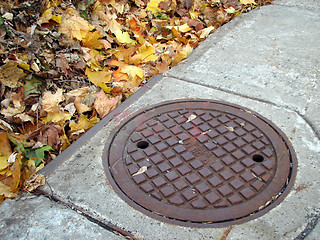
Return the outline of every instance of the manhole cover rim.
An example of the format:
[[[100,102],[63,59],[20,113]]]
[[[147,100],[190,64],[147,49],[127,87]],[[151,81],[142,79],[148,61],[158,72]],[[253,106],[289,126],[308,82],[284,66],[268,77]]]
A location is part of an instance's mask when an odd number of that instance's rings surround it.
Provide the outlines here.
[[[142,114],[149,112],[160,107],[166,106],[174,104],[193,102],[200,103],[213,103],[238,109],[250,113],[255,117],[257,117],[269,126],[274,132],[280,136],[283,143],[286,147],[289,150],[292,164],[296,166],[296,157],[293,149],[289,141],[282,131],[266,118],[253,111],[238,105],[214,100],[200,99],[182,99],[180,100],[168,101],[153,105],[142,110],[137,111],[114,128],[107,141],[103,156],[103,163],[109,182],[122,199],[126,201],[131,206],[141,211],[147,215],[157,219],[163,221],[185,226],[200,227],[226,226],[232,224],[244,222],[262,215],[270,209],[274,207],[283,200],[283,199],[290,191],[293,185],[296,173],[296,168],[291,168],[291,174],[289,183],[284,191],[275,199],[271,205],[268,205],[263,209],[256,212],[252,212],[254,216],[249,216],[250,214],[240,216],[238,220],[234,222],[225,219],[211,224],[207,224],[200,220],[186,223],[184,219],[176,218],[173,216],[161,216],[167,214],[153,212],[140,205],[139,203],[135,202],[134,197],[126,195],[116,182],[109,170],[109,164],[108,157],[111,148],[111,144],[122,128]],[[208,216],[214,212],[223,215],[223,208],[221,209],[205,210]],[[204,210],[193,209],[189,215],[197,212],[201,213]],[[159,204],[158,200],[148,199],[154,201],[154,204]],[[236,208],[237,206],[228,207],[230,210],[232,207]],[[250,200],[244,204],[250,204]],[[180,210],[186,212],[185,208]],[[126,139],[131,133],[130,134],[125,137]],[[160,202],[162,204],[167,205],[164,203]]]

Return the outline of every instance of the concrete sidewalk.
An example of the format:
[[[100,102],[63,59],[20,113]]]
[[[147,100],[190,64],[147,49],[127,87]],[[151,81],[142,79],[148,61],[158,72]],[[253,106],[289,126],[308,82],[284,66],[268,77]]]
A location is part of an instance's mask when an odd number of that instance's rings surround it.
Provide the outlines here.
[[[281,1],[277,0],[271,5],[260,8],[239,16],[210,35],[185,61],[162,76],[157,76],[130,98],[95,126],[43,169],[42,173],[46,176],[47,184],[41,191],[55,201],[42,196],[33,198],[25,196],[15,200],[6,200],[0,207],[0,239],[122,239],[126,238],[139,239],[267,239],[320,239],[320,228],[317,222],[320,215],[320,192],[318,187],[320,179],[318,168],[320,161],[320,121],[319,117],[320,103],[319,97],[320,65],[320,3],[316,0],[295,0]],[[253,220],[229,227],[211,228],[193,228],[174,225],[151,218],[131,207],[119,197],[108,182],[104,171],[102,157],[104,147],[111,132],[118,126],[140,109],[165,101],[189,98],[220,100],[245,107],[258,113],[271,121],[281,129],[290,140],[297,155],[298,167],[296,179],[292,190],[280,204],[265,214]]]

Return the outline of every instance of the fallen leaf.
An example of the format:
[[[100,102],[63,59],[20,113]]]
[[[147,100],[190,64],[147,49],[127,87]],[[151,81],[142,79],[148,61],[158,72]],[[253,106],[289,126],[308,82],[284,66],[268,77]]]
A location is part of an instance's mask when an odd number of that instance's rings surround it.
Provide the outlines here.
[[[161,9],[159,7],[159,3],[163,0],[150,0],[147,5],[146,10],[148,10],[152,12],[152,13],[156,13],[161,12]]]
[[[147,171],[147,166],[143,166],[138,170],[139,171],[135,173],[131,176],[133,176],[139,175]]]
[[[243,5],[250,4],[255,4],[255,1],[253,0],[240,0],[241,4],[245,4]]]
[[[101,119],[107,115],[110,112],[117,106],[120,104],[120,96],[112,97],[111,96],[104,93],[102,90],[96,94],[96,98],[97,97],[94,103],[94,107],[97,112],[99,115],[100,119]]]
[[[18,68],[18,64],[16,62],[12,61],[8,61],[5,65],[0,68],[0,81],[3,85],[11,88],[15,88],[19,86],[21,86],[21,83],[18,81],[25,77],[25,75],[22,69]]]
[[[84,39],[82,40],[83,46],[92,49],[100,49],[104,47],[104,46],[101,41],[98,40],[102,37],[103,37],[98,30],[93,32],[87,32],[87,33]]]
[[[211,32],[215,30],[215,27],[211,26],[206,28],[205,28],[199,31],[197,34],[198,35],[200,39],[206,38]]]
[[[33,175],[31,178],[26,181],[25,180],[24,187],[23,185],[25,191],[31,192],[38,188],[40,186],[46,185],[45,184],[45,176],[41,174],[35,174],[37,175]]]
[[[61,110],[54,110],[56,111],[49,112],[46,116],[46,117],[41,118],[41,122],[44,124],[53,123],[59,124],[58,123],[64,124],[63,123],[71,119],[72,115],[71,114]]]
[[[105,67],[103,70],[99,71],[92,71],[88,68],[87,67],[85,73],[87,76],[89,81],[91,82],[102,89],[106,92],[110,92],[110,87],[106,86],[108,85],[106,84],[111,82],[111,77],[112,71]]]
[[[69,125],[72,132],[74,131],[83,130],[87,130],[94,126],[95,124],[99,122],[99,120],[96,116],[91,118],[92,119],[88,119],[85,115],[81,114],[77,123],[73,122],[75,121],[70,121],[70,123]]]
[[[94,26],[90,25],[86,20],[79,16],[77,12],[73,9],[72,8],[68,8],[62,17],[62,19],[58,29],[60,32],[66,34],[70,39],[75,38],[79,40],[80,40],[84,39],[87,33],[88,32],[94,29]]]
[[[226,129],[231,132],[234,132],[234,128],[230,126],[229,128],[229,126],[225,126]]]
[[[2,170],[7,168],[9,164],[7,160],[12,153],[12,152],[9,139],[7,133],[0,133],[0,170]]]
[[[64,98],[61,87],[60,89],[59,87],[56,92],[53,94],[49,91],[44,92],[44,93],[41,100],[42,110],[43,110],[49,113],[50,112],[55,112],[60,102],[64,100]]]
[[[138,43],[135,40],[131,39],[129,34],[130,33],[126,32],[121,31],[123,30],[117,29],[115,32],[116,39],[121,43],[123,44],[134,45]]]
[[[187,123],[195,119],[196,119],[197,116],[193,114],[191,114],[188,118],[186,122]]]
[[[12,192],[10,187],[4,184],[0,181],[0,195],[1,195],[7,198],[14,198],[19,194]]]

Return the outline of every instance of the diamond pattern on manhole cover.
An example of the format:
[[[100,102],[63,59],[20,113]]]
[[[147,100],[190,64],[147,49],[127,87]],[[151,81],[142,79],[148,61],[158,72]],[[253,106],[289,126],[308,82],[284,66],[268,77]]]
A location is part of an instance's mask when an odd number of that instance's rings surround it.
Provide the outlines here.
[[[182,100],[173,102],[166,102],[144,110],[137,113],[126,122],[114,130],[104,151],[104,164],[109,181],[122,198],[132,206],[152,217],[179,225],[202,227],[233,225],[235,220],[242,222],[261,215],[280,202],[289,191],[292,186],[296,170],[296,162],[293,150],[289,142],[282,132],[269,121],[257,114],[238,106],[221,102],[204,100]]]

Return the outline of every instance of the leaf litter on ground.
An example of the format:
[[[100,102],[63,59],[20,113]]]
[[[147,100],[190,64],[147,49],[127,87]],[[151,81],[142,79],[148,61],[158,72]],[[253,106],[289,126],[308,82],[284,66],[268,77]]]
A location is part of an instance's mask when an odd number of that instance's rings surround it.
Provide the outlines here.
[[[185,59],[208,35],[236,16],[262,5],[269,4],[272,0],[82,0],[65,1],[61,0],[12,0],[6,1],[0,0],[0,95],[1,99],[0,122],[0,203],[7,198],[14,198],[22,191],[31,192],[45,182],[44,177],[36,173],[64,150],[73,142],[129,97],[155,75],[161,74]]]

